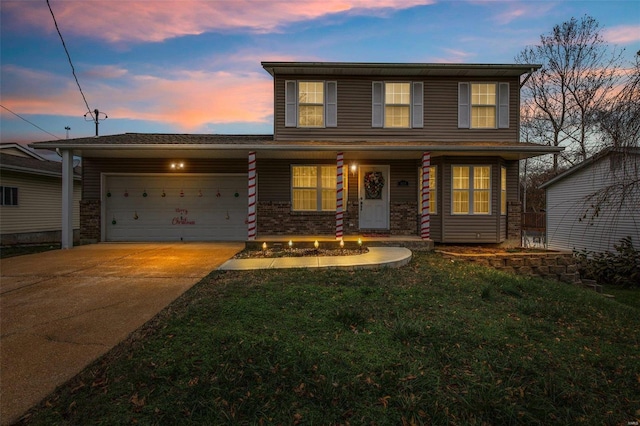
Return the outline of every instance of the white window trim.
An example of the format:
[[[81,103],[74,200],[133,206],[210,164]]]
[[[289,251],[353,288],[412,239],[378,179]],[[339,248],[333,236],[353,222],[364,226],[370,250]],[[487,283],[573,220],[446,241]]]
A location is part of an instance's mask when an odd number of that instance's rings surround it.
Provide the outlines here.
[[[510,118],[510,83],[506,82],[492,81],[471,81],[467,82],[458,82],[458,128],[474,130],[478,131],[485,130],[506,129],[510,128],[509,124]],[[496,101],[495,105],[496,113],[495,127],[484,127],[478,128],[472,126],[472,112],[474,104],[472,102],[472,86],[475,84],[494,84],[496,87]]]
[[[397,81],[372,81],[372,127],[394,130],[417,129],[424,128],[424,82],[419,80],[415,81]],[[409,84],[409,101],[408,105],[409,109],[409,122],[407,127],[394,127],[386,126],[386,106],[403,106],[407,104],[386,104],[386,86],[393,83],[404,83]],[[380,99],[376,99],[376,85],[380,85]]]
[[[312,129],[320,129],[337,127],[337,81],[304,79],[302,80],[285,80],[285,108],[284,127],[289,128]],[[299,126],[299,82],[322,83],[324,84],[323,103],[323,126]],[[319,104],[307,104],[310,105],[321,105]],[[293,89],[293,93],[288,92]]]
[[[487,164],[476,164],[472,165],[468,164],[451,164],[451,201],[450,210],[452,215],[459,216],[492,216],[492,199],[493,179],[492,172],[493,174],[492,166]],[[474,194],[476,190],[473,185],[474,177],[474,168],[478,167],[489,167],[489,186],[488,190],[489,194],[488,207],[488,213],[476,213],[474,210]],[[455,191],[464,191],[454,189],[454,167],[469,167],[469,186],[467,190],[469,194],[469,211],[464,213],[458,212],[454,212],[454,197],[453,195]],[[476,191],[487,191],[483,189],[479,189]]]
[[[335,212],[335,209],[325,210],[322,209],[322,190],[327,188],[322,188],[322,182],[321,167],[338,167],[332,164],[290,164],[290,189],[291,211],[298,213],[326,213]],[[310,187],[293,187],[293,167],[314,167],[317,169],[316,180],[316,185],[314,188]],[[294,189],[298,188],[305,189],[316,189],[316,204],[317,208],[314,210],[300,210],[294,208]],[[343,186],[346,194],[346,187],[346,178],[343,182]],[[337,184],[335,188],[337,193]],[[344,205],[346,206],[346,200]]]

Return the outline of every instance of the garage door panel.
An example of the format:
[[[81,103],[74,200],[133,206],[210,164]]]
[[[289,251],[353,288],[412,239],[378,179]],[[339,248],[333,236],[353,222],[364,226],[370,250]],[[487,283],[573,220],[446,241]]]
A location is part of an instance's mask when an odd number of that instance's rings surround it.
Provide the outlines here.
[[[106,176],[104,188],[106,212],[105,223],[106,241],[180,241],[246,240],[247,227],[245,221],[247,213],[247,201],[246,176],[199,175],[195,176],[138,176]]]

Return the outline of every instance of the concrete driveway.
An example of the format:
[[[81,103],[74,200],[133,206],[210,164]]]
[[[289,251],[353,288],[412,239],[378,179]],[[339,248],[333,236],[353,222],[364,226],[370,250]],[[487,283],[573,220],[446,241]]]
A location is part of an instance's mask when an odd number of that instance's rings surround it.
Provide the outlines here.
[[[115,346],[197,282],[244,247],[244,243],[170,243],[164,244],[104,243],[11,258],[0,260],[0,395],[0,417],[2,425],[12,423],[56,388],[77,374],[91,362]]]

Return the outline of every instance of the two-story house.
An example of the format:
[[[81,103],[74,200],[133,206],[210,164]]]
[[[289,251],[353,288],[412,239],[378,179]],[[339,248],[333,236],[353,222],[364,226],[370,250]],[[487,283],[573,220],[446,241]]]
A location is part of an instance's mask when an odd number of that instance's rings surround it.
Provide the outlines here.
[[[262,62],[262,67],[274,77],[274,135],[219,135],[127,134],[36,143],[35,148],[59,149],[68,163],[74,154],[83,157],[83,185],[81,205],[81,240],[95,241],[251,240],[264,235],[333,235],[337,238],[355,235],[417,236],[442,243],[498,243],[519,236],[519,159],[560,151],[558,148],[519,142],[520,82],[539,65]]]

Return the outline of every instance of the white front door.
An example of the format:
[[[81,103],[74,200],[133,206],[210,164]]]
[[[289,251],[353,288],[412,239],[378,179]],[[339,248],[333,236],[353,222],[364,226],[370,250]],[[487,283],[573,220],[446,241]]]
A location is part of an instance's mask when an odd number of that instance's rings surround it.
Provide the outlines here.
[[[359,223],[360,229],[389,229],[389,190],[390,186],[389,173],[389,166],[383,165],[376,165],[374,166],[361,166],[359,173]]]

